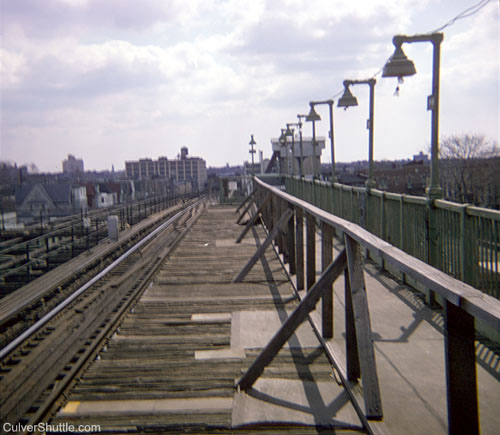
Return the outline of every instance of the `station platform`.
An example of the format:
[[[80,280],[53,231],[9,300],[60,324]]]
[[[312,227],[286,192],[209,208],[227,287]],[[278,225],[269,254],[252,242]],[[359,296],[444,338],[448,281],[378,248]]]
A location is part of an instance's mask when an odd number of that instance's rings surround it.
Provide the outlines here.
[[[197,433],[341,433],[436,434],[447,434],[446,385],[444,366],[444,343],[441,313],[425,305],[419,293],[395,280],[371,263],[366,264],[364,269],[384,418],[368,430],[364,427],[324,352],[311,323],[320,321],[320,303],[308,322],[304,322],[248,391],[237,391],[235,384],[298,304],[299,300],[278,255],[270,247],[240,284],[232,282],[266,237],[262,226],[254,226],[239,245],[234,242],[244,227],[237,225],[236,207],[215,205],[205,211],[162,268],[95,361],[90,366],[69,394],[66,403],[50,423],[99,424],[102,431]],[[499,347],[486,341],[476,341],[481,434],[496,434],[500,425],[500,374]],[[342,276],[334,284],[334,337],[326,342],[342,353],[345,345],[344,284]]]

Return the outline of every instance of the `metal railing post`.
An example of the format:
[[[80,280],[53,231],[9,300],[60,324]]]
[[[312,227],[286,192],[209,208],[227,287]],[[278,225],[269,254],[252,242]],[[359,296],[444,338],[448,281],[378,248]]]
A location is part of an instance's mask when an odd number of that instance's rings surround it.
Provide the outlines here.
[[[439,269],[440,263],[439,254],[440,256],[440,235],[437,227],[436,210],[434,202],[434,199],[429,199],[427,203],[428,217],[428,229],[427,233],[428,251],[428,261],[431,266]],[[426,296],[426,303],[432,306],[436,306],[436,301],[435,294],[432,290],[428,290]]]
[[[405,249],[404,236],[404,208],[403,210],[404,204],[404,195],[399,196],[399,240],[400,238],[399,248],[403,250]]]

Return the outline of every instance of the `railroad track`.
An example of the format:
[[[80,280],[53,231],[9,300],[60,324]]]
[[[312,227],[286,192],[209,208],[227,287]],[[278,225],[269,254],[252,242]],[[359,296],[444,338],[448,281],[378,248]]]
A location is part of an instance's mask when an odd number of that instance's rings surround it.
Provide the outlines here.
[[[130,306],[142,293],[159,266],[175,247],[185,233],[195,221],[205,204],[205,199],[201,199],[179,212],[137,243],[97,275],[39,320],[16,339],[0,351],[0,422],[32,424],[40,420],[65,388],[71,383],[82,366],[101,350],[103,340],[108,336]]]
[[[31,326],[38,320],[73,293],[86,282],[96,275],[132,246],[176,213],[193,203],[197,199],[175,205],[142,221],[121,233],[118,242],[107,241],[51,271],[34,281],[18,289],[14,292],[1,299],[0,310],[0,348],[4,347]]]
[[[9,241],[9,234],[1,234],[8,239],[0,243],[0,299],[22,286],[94,246],[107,237],[107,219],[109,215],[118,215],[122,231],[127,226],[132,226],[154,213],[169,208],[177,202],[193,198],[192,194],[176,196],[169,194],[144,200],[91,211],[58,219],[44,224],[27,227],[20,231],[13,232],[10,236],[18,235]]]

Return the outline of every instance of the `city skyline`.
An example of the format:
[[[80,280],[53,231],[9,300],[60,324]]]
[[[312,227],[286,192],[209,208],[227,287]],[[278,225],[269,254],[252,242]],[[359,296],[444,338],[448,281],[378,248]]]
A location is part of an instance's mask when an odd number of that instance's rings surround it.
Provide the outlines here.
[[[109,173],[107,172],[123,173],[127,173],[127,163],[138,161],[152,161],[166,159],[169,161],[177,161],[181,160],[181,156],[179,152],[173,159],[166,156],[150,157],[152,156],[141,156],[134,160],[129,160],[124,162],[124,167],[116,169],[114,166],[108,168],[94,169],[85,167],[83,172],[79,174],[92,173]],[[5,164],[11,167],[26,168],[28,174],[42,174],[44,173],[56,175],[65,173],[64,166],[68,159],[73,158],[80,161],[79,157],[69,154],[62,162],[61,169],[57,171],[42,171],[34,163],[22,164],[12,161],[4,161],[0,160],[0,164]],[[394,159],[384,159],[374,160],[375,164],[404,163],[419,160],[429,163],[430,154],[424,151],[419,151],[419,153]],[[252,164],[248,158],[242,161],[231,164],[228,162],[211,166],[207,166],[207,169],[222,169],[227,167],[238,168],[242,168],[247,164]],[[341,161],[336,160],[336,164],[340,167],[348,166],[363,165],[368,166],[368,158],[362,158],[357,160]],[[326,161],[322,160],[321,165],[327,167],[331,167],[331,161]],[[263,156],[263,162],[270,162],[271,156]],[[187,157],[192,158],[206,160],[201,156],[189,156]],[[258,165],[261,161],[256,159],[254,165]],[[312,138],[303,138],[310,141]],[[324,138],[317,138],[319,139],[324,140]]]
[[[248,159],[250,134],[254,134],[257,150],[263,150],[266,158],[271,157],[271,138],[276,137],[287,122],[297,122],[296,113],[307,113],[309,101],[340,96],[343,79],[364,79],[374,76],[393,52],[392,35],[423,33],[436,29],[476,2],[444,0],[410,1],[254,1],[144,1],[139,9],[136,2],[80,0],[59,0],[11,2],[0,0],[2,20],[0,57],[2,67],[0,160],[24,164],[35,163],[42,172],[62,172],[61,163],[69,153],[83,159],[89,170],[124,169],[125,160],[176,156],[179,148],[187,145],[191,155],[203,157],[210,167],[240,164]],[[498,2],[489,2],[478,13],[445,28],[442,48],[440,134],[478,133],[499,142],[499,111]],[[399,98],[393,96],[398,80],[376,76],[375,105],[375,160],[406,158],[428,148],[430,137],[430,112],[426,112],[427,97],[431,92],[431,44],[405,44],[404,51],[414,61],[418,73],[400,84]],[[336,161],[367,160],[368,89],[352,87],[360,106],[345,111],[335,108]],[[324,121],[317,123],[317,134],[328,137],[327,107],[316,107]],[[328,146],[322,157],[323,164],[331,161]],[[311,123],[304,123],[304,135],[311,136]]]

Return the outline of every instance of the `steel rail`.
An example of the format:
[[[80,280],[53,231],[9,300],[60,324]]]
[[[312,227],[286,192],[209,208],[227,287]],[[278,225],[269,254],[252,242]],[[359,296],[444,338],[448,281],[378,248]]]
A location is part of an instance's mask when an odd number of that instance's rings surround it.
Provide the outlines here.
[[[73,227],[81,229],[83,226],[80,214],[75,214],[62,219],[67,220],[54,223],[57,225],[59,223],[64,225],[40,235],[18,243],[0,249],[0,254],[9,255],[13,257],[21,256],[25,256],[25,253],[12,254],[11,252],[17,250],[26,248],[26,246],[33,245],[48,238],[57,236],[64,233]],[[134,207],[147,206],[148,201],[161,200],[167,197],[167,201],[185,199],[187,195],[179,195],[177,196],[169,194],[152,198],[149,200],[143,200],[119,205],[104,209],[92,210],[84,217],[94,219],[94,222],[99,221],[106,222],[106,217],[114,213],[121,212],[129,207]],[[61,244],[59,248],[53,249],[45,255],[40,256],[28,262],[16,267],[15,269],[10,269],[4,272],[0,272],[0,279],[32,264],[37,264],[37,261],[44,260],[47,256],[75,243],[76,239]],[[103,230],[99,229],[77,237],[77,239],[82,239],[88,236],[93,236]]]
[[[82,218],[93,218],[95,220],[100,219],[104,221],[106,217],[113,213],[121,210],[129,206],[133,207],[140,204],[144,204],[146,200],[142,200],[144,201],[123,204],[103,209],[92,210],[83,216],[79,213],[74,214],[66,217],[58,218],[58,221],[53,221],[52,224],[57,225],[62,224],[58,227],[40,235],[12,245],[5,248],[0,251],[0,254],[8,255],[10,251],[24,247],[27,245],[36,243],[48,237],[53,237],[65,232],[73,226],[78,224],[82,227]],[[35,224],[25,227],[24,230],[36,229],[40,228],[40,223],[35,223]]]
[[[199,204],[205,198],[203,197],[195,203],[180,211],[141,240],[126,252],[72,294],[33,325],[17,337],[5,347],[0,350],[0,360],[2,360],[27,339],[42,328],[48,322],[79,296],[99,280],[121,263],[127,258],[160,232],[170,226],[184,214]]]
[[[8,269],[4,272],[0,272],[0,279],[4,279],[4,278],[13,274],[23,269],[29,268],[30,266],[39,264],[48,258],[61,251],[64,251],[65,249],[74,245],[77,240],[84,240],[85,238],[89,238],[98,237],[100,233],[105,234],[107,229],[101,229],[95,230],[77,239],[59,243],[58,247],[46,252],[39,256],[14,268]],[[100,243],[108,239],[108,237],[104,237],[98,242]],[[27,242],[22,242],[26,245],[30,243],[31,241]]]
[[[182,225],[178,228],[173,228],[173,232],[158,235],[159,243],[163,243],[161,237],[166,236],[169,240],[159,253],[156,251],[154,260],[149,262],[145,269],[145,274],[135,277],[136,282],[133,286],[133,294],[127,293],[126,298],[113,309],[110,318],[106,318],[106,324],[100,326],[92,343],[85,343],[86,350],[82,353],[80,348],[78,360],[71,364],[71,368],[50,392],[50,396],[41,405],[35,405],[39,409],[28,419],[27,424],[35,424],[46,422],[48,417],[59,408],[58,402],[62,397],[65,402],[67,392],[71,390],[80,377],[88,367],[89,362],[94,360],[103,348],[102,344],[108,341],[116,331],[121,322],[135,302],[151,284],[152,280],[166,259],[194,224],[201,214],[202,202],[198,200],[193,209],[196,213],[187,213],[178,220]],[[144,249],[152,248],[154,243],[158,243],[156,239]]]
[[[187,203],[179,204],[165,210],[157,217],[153,219],[142,221],[137,226],[131,227],[131,231],[127,231],[119,240],[107,248],[101,247],[100,255],[95,254],[86,260],[81,257],[76,256],[70,261],[77,260],[76,276],[69,276],[67,271],[61,279],[56,267],[47,273],[57,274],[60,277],[55,280],[49,278],[48,286],[42,287],[35,285],[37,280],[30,281],[26,286],[19,288],[2,298],[0,304],[0,325],[2,325],[10,318],[31,306],[36,302],[44,298],[48,295],[53,294],[55,289],[60,286],[78,288],[81,284],[71,284],[74,279],[82,276],[82,273],[89,268],[93,268],[95,264],[95,259],[100,259],[107,258],[113,255],[112,261],[142,237],[155,229],[178,211],[196,201],[199,198],[194,198]],[[91,273],[97,273],[105,267],[108,263],[101,265]],[[54,301],[50,307],[46,307],[45,312],[47,312],[59,302]],[[5,337],[4,341],[0,344],[0,348],[6,344],[7,340]],[[30,325],[25,325],[26,329],[37,319],[31,319]],[[69,263],[66,262],[60,266],[64,267]],[[57,300],[62,300],[60,295]],[[40,312],[40,317],[44,314]]]

